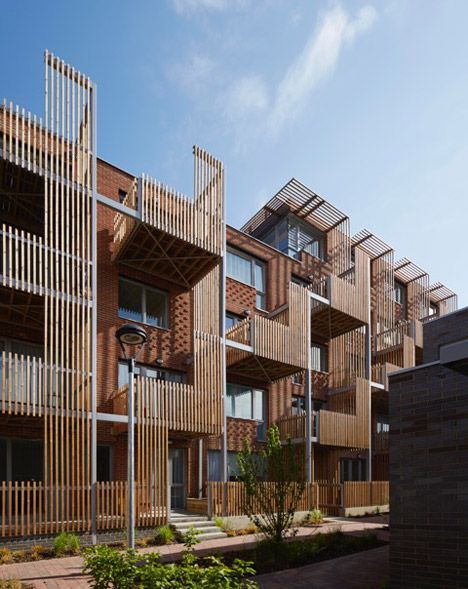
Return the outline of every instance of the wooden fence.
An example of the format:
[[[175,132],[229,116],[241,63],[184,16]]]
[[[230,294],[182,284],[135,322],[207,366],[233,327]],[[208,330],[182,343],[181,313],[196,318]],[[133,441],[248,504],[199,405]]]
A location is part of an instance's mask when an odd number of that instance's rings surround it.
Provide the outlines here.
[[[344,508],[357,507],[371,507],[389,504],[389,485],[388,481],[359,482],[331,483],[323,480],[307,484],[297,507],[297,511],[308,511],[318,508],[327,516],[339,516]],[[208,513],[212,516],[244,516],[245,490],[244,482],[208,482]],[[273,491],[275,482],[264,482]]]
[[[208,508],[210,516],[240,516],[245,515],[244,507],[245,501],[245,486],[243,482],[208,482]],[[296,510],[301,511],[309,511],[318,507],[318,491],[316,483],[307,483]],[[274,482],[263,482],[268,491],[273,493],[275,484]]]
[[[0,482],[0,537],[23,537],[57,533],[61,531],[91,532],[91,521],[86,516],[86,511],[78,509],[80,503],[89,503],[91,496],[90,487],[48,486],[40,482]],[[97,482],[97,530],[112,530],[125,528],[127,520],[127,482],[123,481]],[[148,486],[135,483],[135,514],[137,526],[151,526],[167,521],[168,514],[163,507],[158,508],[154,506],[154,496],[160,491],[154,487],[148,491]],[[71,503],[76,506],[74,518],[66,517]]]
[[[345,482],[343,486],[343,508],[377,506],[389,504],[389,481],[374,481],[370,482],[366,481],[364,482]]]

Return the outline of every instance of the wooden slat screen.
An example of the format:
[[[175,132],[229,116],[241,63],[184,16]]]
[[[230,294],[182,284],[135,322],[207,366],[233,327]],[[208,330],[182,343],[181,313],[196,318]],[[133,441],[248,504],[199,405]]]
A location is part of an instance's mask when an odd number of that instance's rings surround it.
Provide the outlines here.
[[[343,507],[364,507],[386,505],[389,503],[389,481],[363,481],[356,482],[346,481],[343,485]]]

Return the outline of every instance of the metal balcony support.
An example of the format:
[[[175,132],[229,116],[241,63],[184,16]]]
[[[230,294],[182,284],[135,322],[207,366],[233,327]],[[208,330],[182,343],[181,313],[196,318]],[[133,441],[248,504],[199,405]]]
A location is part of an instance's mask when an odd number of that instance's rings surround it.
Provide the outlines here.
[[[307,482],[312,482],[313,477],[312,472],[312,429],[313,425],[312,421],[313,411],[311,378],[311,348],[310,335],[311,327],[309,330],[309,336],[307,339],[307,366],[305,381],[305,398],[306,420],[306,478]],[[308,311],[307,315],[311,318],[311,301],[309,296],[308,301]]]
[[[371,304],[369,301],[367,321],[365,328],[365,376],[369,384],[368,411],[368,434],[369,440],[368,463],[368,470],[367,475],[370,482],[372,479],[372,362],[371,331]],[[368,260],[367,267],[367,282],[370,291],[371,286],[370,260]],[[370,301],[370,292],[369,293],[369,300]]]

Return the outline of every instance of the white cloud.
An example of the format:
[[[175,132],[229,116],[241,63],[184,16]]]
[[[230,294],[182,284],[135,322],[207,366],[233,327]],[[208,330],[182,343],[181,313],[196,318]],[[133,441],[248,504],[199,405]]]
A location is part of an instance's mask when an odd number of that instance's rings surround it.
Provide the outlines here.
[[[201,85],[205,83],[210,77],[216,67],[216,63],[211,57],[199,52],[195,52],[190,55],[189,60],[171,65],[170,70],[168,67],[168,76],[181,86],[192,91],[198,91]]]
[[[230,86],[224,98],[224,111],[227,118],[235,120],[242,119],[256,112],[264,110],[268,104],[267,90],[263,81],[259,76],[252,75],[243,77]]]
[[[172,0],[173,5],[177,13],[182,15],[185,14],[202,11],[222,11],[231,8],[235,8],[242,7],[246,4],[247,0]]]
[[[372,6],[368,5],[360,9],[355,19],[351,20],[347,12],[340,6],[336,6],[324,14],[317,28],[311,36],[301,53],[291,65],[278,86],[272,110],[268,117],[268,128],[271,133],[277,133],[286,121],[298,116],[307,103],[315,87],[324,79],[332,74],[336,67],[340,53],[345,43],[351,43],[361,34],[370,28],[377,18],[377,12]]]

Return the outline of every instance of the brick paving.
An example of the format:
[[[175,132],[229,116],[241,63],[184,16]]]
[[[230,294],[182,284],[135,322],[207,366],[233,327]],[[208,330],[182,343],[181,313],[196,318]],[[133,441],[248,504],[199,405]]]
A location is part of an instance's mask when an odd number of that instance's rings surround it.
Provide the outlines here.
[[[261,589],[380,589],[389,576],[388,556],[389,552],[388,545],[378,548],[294,569],[261,575],[256,578]]]
[[[84,589],[89,587],[87,579],[81,572],[83,562],[81,557],[67,557],[69,558],[51,559],[34,562],[0,565],[0,578],[16,578],[31,585],[36,589]],[[367,518],[360,520],[338,519],[338,518],[318,528],[300,528],[296,537],[307,537],[318,532],[325,533],[340,529],[345,532],[380,531],[386,522],[381,518]],[[195,547],[195,553],[200,556],[210,554],[241,550],[253,547],[259,539],[254,535],[203,541]],[[139,550],[140,553],[160,552],[164,561],[177,560],[183,550],[183,546],[179,544],[159,547],[150,547]],[[358,585],[337,585],[342,588],[349,587],[358,587]],[[319,567],[323,563],[301,568]],[[296,585],[300,587],[315,587],[315,585]],[[332,569],[336,575],[336,565],[330,565]],[[261,587],[278,587],[279,585],[267,585]],[[283,574],[291,575],[293,571],[289,570]],[[266,576],[271,577],[281,573],[274,573]],[[324,589],[333,585],[323,585]],[[283,580],[283,586],[292,587],[292,585],[285,585]],[[367,586],[359,585],[361,589]],[[342,559],[332,561],[335,563]]]

